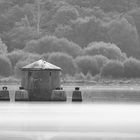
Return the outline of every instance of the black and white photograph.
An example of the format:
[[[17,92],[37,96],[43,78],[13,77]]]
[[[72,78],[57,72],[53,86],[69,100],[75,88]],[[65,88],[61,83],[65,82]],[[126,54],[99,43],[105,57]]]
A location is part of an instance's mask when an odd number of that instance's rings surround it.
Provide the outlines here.
[[[0,0],[0,140],[140,140],[140,0]]]

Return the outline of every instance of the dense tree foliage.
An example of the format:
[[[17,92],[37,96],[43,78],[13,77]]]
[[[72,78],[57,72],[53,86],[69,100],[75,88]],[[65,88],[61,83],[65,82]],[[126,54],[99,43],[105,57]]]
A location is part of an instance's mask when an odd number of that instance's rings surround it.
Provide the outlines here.
[[[82,19],[84,18],[79,18],[72,23],[71,27],[67,26],[64,26],[64,29],[61,25],[61,29],[60,27],[56,28],[55,35],[59,37],[65,37],[74,42],[80,45],[82,48],[87,46],[90,43],[94,41],[108,41],[108,36],[106,35],[106,31],[103,24],[101,20],[96,18],[97,17],[91,16],[93,17],[89,17]]]
[[[75,60],[78,66],[80,71],[86,75],[87,73],[91,73],[94,77],[98,72],[99,74],[99,70],[97,60],[91,56],[80,56],[75,59]]]
[[[71,42],[64,38],[59,39],[59,38],[52,36],[46,36],[38,40],[32,40],[29,42],[28,42],[26,47],[25,48],[26,51],[31,52],[42,54],[42,53],[57,52],[63,52],[69,54],[74,57],[78,55],[80,55],[81,51],[81,50],[80,46],[72,42]]]
[[[92,58],[96,59],[98,65],[98,69],[101,70],[101,68],[110,60],[108,58],[102,55],[94,55],[94,57]]]
[[[135,54],[135,57],[139,57],[140,49],[139,36],[137,32],[136,27],[130,24],[127,20],[128,19],[123,18],[122,19],[118,19],[113,21],[110,23],[109,22],[109,26],[108,29],[109,27],[108,33],[110,37],[111,42],[115,43],[119,48],[129,56],[134,56]]]
[[[74,75],[76,71],[77,66],[76,65],[76,64],[71,56],[67,54],[63,53],[62,53],[56,52],[58,53],[53,53],[49,55],[48,60],[50,62],[53,64],[58,66],[62,68],[63,72],[63,74],[67,74]]]
[[[10,69],[12,74],[14,69],[18,71],[18,66],[22,66],[29,63],[42,58],[47,61],[49,61],[59,65],[64,69],[64,74],[74,75],[78,72],[82,72],[83,74],[87,75],[88,79],[97,74],[116,77],[120,76],[129,77],[139,77],[140,49],[140,0],[0,0],[0,53],[9,66],[9,71]],[[120,73],[124,66],[124,76]],[[66,63],[63,62],[65,59]],[[11,69],[11,65],[13,69]]]
[[[103,10],[108,11],[115,11],[122,12],[126,12],[133,9],[133,8],[137,7],[137,0],[101,0],[99,4],[98,4]]]
[[[92,8],[96,6],[101,7],[103,10],[108,11],[112,11],[125,12],[130,10],[136,7],[137,7],[137,1],[139,0],[85,0],[87,1],[83,0],[65,0],[68,2],[73,5],[77,5],[81,7],[85,7]]]
[[[116,60],[123,61],[126,59],[126,55],[123,53],[121,51],[115,44],[100,42],[94,42],[92,43],[91,43],[83,50],[85,55],[92,55],[90,56],[98,55],[102,55],[108,58],[108,59],[112,59]]]
[[[7,52],[7,46],[3,43],[1,39],[0,40],[0,54],[6,54]]]
[[[133,58],[131,58],[127,59],[124,63],[124,71],[125,77],[130,78],[136,78],[140,77],[140,61]]]
[[[28,53],[20,50],[16,50],[14,51],[13,51],[9,53],[7,53],[7,56],[11,62],[11,63],[13,67],[14,68],[18,62],[20,63],[24,61],[28,61],[28,63],[36,61],[42,58],[43,57],[37,54]]]
[[[22,59],[23,59],[28,56],[27,55],[25,52],[24,52],[20,50],[15,50],[17,51],[13,51],[7,54],[7,56],[11,62],[12,66],[15,67],[16,63]]]
[[[129,14],[133,19],[134,22],[139,35],[140,35],[140,8],[136,8],[136,9],[131,10],[133,11],[128,12],[128,16]]]
[[[6,34],[4,40],[8,42],[7,45],[9,46],[8,50],[10,51],[16,49],[23,49],[26,45],[27,42],[34,38],[34,33],[35,33],[33,29],[29,27],[16,27],[14,28],[9,32]]]
[[[110,76],[114,78],[118,78],[123,77],[124,71],[124,67],[122,63],[118,61],[114,60],[110,61],[109,61],[102,67],[101,74],[102,76],[106,76],[106,77]]]
[[[2,55],[0,55],[0,75],[3,76],[7,77],[11,75],[12,73],[12,66],[10,61],[6,56]]]
[[[70,24],[71,19],[72,20],[76,20],[77,19],[79,14],[77,10],[75,9],[77,8],[72,7],[64,6],[60,8],[59,8],[53,18],[54,18],[55,23],[64,25],[69,24]]]

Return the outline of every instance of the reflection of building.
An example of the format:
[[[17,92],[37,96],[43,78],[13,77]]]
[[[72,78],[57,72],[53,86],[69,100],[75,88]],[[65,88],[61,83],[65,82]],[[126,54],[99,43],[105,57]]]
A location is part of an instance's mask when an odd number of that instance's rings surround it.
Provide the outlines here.
[[[25,90],[28,90],[30,100],[50,100],[50,98],[52,91],[53,90],[60,87],[60,76],[61,68],[58,67],[43,60],[38,60],[40,61],[37,61],[21,68],[22,72],[22,77],[21,86],[24,87]]]

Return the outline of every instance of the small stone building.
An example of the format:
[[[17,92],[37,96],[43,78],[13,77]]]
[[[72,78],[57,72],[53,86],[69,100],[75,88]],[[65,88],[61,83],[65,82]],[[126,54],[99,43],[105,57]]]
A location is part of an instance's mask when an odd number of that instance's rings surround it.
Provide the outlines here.
[[[61,68],[47,62],[43,60],[39,60],[21,68],[22,74],[21,86],[25,88],[24,89],[28,91],[30,100],[50,100],[51,94],[53,89],[60,88],[60,76]]]

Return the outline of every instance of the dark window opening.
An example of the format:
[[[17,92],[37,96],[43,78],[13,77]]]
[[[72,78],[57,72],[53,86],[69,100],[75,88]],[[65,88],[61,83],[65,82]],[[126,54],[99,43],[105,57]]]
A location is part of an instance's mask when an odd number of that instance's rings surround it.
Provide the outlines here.
[[[30,77],[32,73],[30,72],[28,72],[28,76]]]

